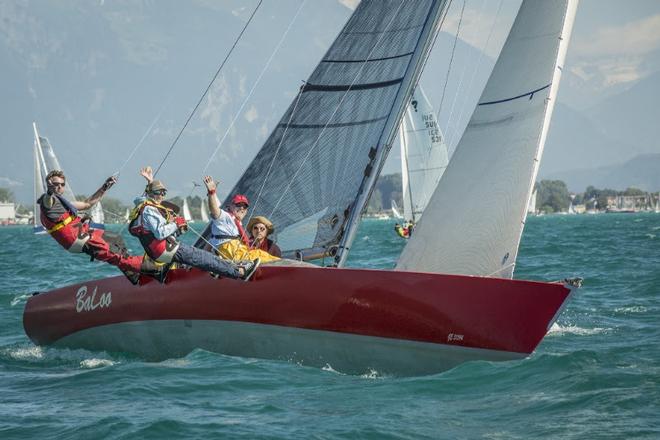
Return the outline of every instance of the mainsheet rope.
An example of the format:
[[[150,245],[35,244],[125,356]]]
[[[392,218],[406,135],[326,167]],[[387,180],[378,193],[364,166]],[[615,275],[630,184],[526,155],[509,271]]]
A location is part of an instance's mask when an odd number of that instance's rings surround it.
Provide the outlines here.
[[[188,117],[186,121],[171,145],[169,149],[153,174],[154,178],[158,173],[170,155],[181,136],[204,99],[234,50],[256,13],[264,0],[260,0],[234,42],[232,46],[219,67],[200,98]]]

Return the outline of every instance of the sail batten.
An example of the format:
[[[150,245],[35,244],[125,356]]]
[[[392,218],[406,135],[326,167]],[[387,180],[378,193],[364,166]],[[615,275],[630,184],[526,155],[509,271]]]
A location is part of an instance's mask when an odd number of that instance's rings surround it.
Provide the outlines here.
[[[405,104],[419,75],[421,61],[425,58],[445,0],[423,0],[412,2],[401,0],[363,0],[359,5],[299,92],[254,159],[229,194],[243,193],[250,199],[250,215],[266,215],[275,225],[278,244],[285,254],[315,252],[320,249],[330,250],[339,246],[349,247],[362,210],[388,151]]]
[[[512,277],[523,227],[547,134],[560,76],[577,4],[575,0],[552,1],[524,0],[478,104],[446,170],[414,234],[403,251],[396,269],[483,276]]]

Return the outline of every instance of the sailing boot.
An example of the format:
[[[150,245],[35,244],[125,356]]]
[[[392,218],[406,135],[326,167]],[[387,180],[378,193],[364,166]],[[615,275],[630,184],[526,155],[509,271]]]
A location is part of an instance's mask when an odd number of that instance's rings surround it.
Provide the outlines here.
[[[145,256],[143,260],[141,265],[140,272],[145,275],[149,276],[157,280],[161,283],[165,283],[166,277],[169,270],[171,266],[168,264],[158,264],[151,259]]]
[[[244,281],[249,281],[250,279],[254,274],[259,266],[261,262],[260,258],[256,258],[255,260],[249,262],[245,265],[243,266],[244,272],[243,276],[240,278]]]

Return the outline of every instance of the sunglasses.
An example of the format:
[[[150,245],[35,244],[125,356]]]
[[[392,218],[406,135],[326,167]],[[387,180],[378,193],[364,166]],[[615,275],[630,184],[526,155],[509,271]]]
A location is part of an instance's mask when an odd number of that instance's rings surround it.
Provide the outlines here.
[[[161,196],[165,196],[167,194],[167,190],[157,190],[152,192],[153,195]]]
[[[245,203],[242,203],[234,205],[236,208],[243,209],[248,209],[248,205],[244,204]]]
[[[260,226],[256,225],[254,226],[253,226],[252,230],[265,231],[268,229],[264,226]]]
[[[55,187],[65,187],[66,183],[64,182],[51,182],[51,185]]]

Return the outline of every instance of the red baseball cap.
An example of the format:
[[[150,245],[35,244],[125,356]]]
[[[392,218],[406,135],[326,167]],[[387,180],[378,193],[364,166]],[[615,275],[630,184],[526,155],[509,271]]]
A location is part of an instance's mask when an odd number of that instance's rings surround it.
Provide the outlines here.
[[[237,205],[242,203],[249,206],[249,204],[248,200],[246,196],[242,194],[237,194],[232,198],[231,202],[232,204]]]

